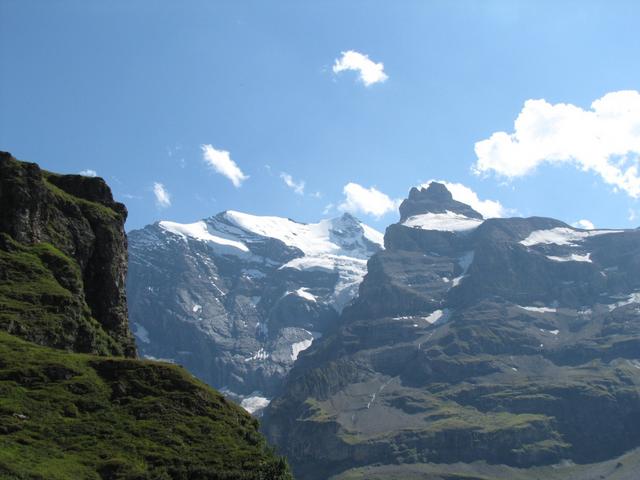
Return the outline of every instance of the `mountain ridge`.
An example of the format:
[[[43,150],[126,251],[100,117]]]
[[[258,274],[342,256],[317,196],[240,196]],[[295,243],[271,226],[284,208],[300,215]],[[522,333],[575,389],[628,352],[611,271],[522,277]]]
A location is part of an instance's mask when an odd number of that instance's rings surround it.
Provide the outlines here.
[[[272,442],[287,456],[300,478],[319,479],[371,464],[389,464],[400,475],[404,464],[446,464],[482,462],[525,469],[569,460],[579,463],[606,461],[640,445],[640,437],[631,428],[640,418],[640,313],[640,233],[636,230],[587,230],[574,228],[560,221],[541,217],[480,219],[451,209],[450,198],[437,190],[445,205],[435,209],[431,202],[414,202],[414,207],[385,232],[385,249],[372,256],[357,299],[343,311],[336,330],[312,345],[294,366],[282,391],[265,410],[263,429]],[[418,216],[425,221],[407,224],[408,219]],[[412,190],[414,196],[424,197],[425,191]]]
[[[164,220],[130,233],[130,271],[128,287],[131,317],[142,354],[157,358],[170,358],[186,366],[200,378],[226,392],[229,396],[256,412],[255,404],[263,406],[278,389],[298,355],[325,332],[332,328],[341,310],[353,299],[366,268],[366,261],[374,252],[382,249],[382,235],[348,214],[314,223],[302,223],[280,217],[255,215],[229,210],[195,222],[185,224]]]

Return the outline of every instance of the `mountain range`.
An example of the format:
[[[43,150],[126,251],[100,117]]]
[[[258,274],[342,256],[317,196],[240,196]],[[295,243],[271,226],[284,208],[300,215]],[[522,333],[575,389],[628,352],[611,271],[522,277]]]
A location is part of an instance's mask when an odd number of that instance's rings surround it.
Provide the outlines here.
[[[475,209],[454,200],[444,185],[432,182],[427,188],[414,188],[400,207],[400,221],[386,228],[384,248],[369,259],[365,276],[354,301],[344,309],[334,329],[300,355],[281,390],[265,411],[262,429],[288,458],[299,479],[407,478],[532,478],[636,478],[640,461],[640,363],[640,230],[583,230],[550,218],[483,218]]]
[[[343,308],[356,296],[369,257],[382,249],[383,235],[346,213],[340,217],[313,224],[303,224],[285,218],[253,215],[232,211],[228,211],[188,225],[164,220],[129,233],[129,273],[127,287],[130,316],[140,353],[147,358],[160,358],[182,364],[200,378],[223,391],[250,411],[257,414],[279,390],[298,355],[335,325]]]

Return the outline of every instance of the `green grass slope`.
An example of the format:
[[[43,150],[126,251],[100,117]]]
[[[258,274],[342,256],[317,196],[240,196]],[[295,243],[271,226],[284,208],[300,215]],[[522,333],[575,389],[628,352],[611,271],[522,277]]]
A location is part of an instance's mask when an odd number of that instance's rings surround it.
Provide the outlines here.
[[[92,316],[84,298],[82,277],[76,262],[49,243],[40,243],[32,245],[24,245],[14,241],[8,234],[0,233],[0,329],[35,343],[76,351],[89,351],[104,355],[119,350],[115,341]]]
[[[0,331],[0,479],[94,479],[99,480],[122,479],[291,479],[286,462],[273,454],[257,430],[257,420],[210,388],[198,381],[180,367],[156,362],[70,353],[38,346]]]

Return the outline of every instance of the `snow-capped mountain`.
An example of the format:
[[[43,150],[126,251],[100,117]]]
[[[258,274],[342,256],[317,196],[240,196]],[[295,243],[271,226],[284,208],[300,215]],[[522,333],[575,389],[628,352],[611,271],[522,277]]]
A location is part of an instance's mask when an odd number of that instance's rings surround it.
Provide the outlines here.
[[[578,229],[552,218],[484,218],[469,206],[456,202],[445,186],[433,181],[428,188],[413,189],[400,207],[401,221],[385,229],[385,249],[372,256],[357,298],[343,310],[336,329],[309,347],[294,367],[280,393],[265,410],[262,425],[270,440],[287,456],[298,479],[361,478],[362,472],[370,478],[546,478],[537,467],[553,465],[554,478],[595,478],[562,464],[606,462],[597,469],[598,477],[637,478],[637,471],[622,477],[618,466],[629,464],[623,453],[640,448],[640,434],[637,427],[640,416],[640,230]],[[518,474],[492,475],[485,466],[505,463],[518,469]]]
[[[145,357],[168,359],[184,365],[196,375],[241,402],[249,411],[263,408],[276,391],[299,354],[336,322],[340,311],[356,296],[370,256],[382,249],[384,235],[347,214],[309,225],[284,218],[227,211],[207,219],[185,224],[168,221],[161,221],[129,234],[129,263],[128,292],[130,315],[139,350]]]

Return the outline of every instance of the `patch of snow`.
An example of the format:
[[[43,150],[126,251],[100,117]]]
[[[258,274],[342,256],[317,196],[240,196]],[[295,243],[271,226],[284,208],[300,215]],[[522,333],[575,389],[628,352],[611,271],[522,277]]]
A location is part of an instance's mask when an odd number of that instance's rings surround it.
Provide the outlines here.
[[[251,414],[253,414],[257,411],[266,408],[269,404],[271,400],[267,398],[262,396],[261,392],[253,392],[251,395],[245,398],[240,402],[240,406],[244,409]]]
[[[568,256],[561,257],[559,256],[547,256],[548,259],[559,262],[566,262],[570,261],[577,262],[585,262],[592,263],[591,256],[591,252],[583,255],[577,254],[571,254]]]
[[[161,358],[155,357],[151,355],[144,354],[143,357],[144,358],[148,360],[163,362],[175,364],[176,363],[174,359],[165,358]]]
[[[317,297],[309,292],[307,288],[302,287],[302,288],[297,289],[294,293],[298,296],[307,300],[315,303],[317,301]]]
[[[296,258],[283,265],[280,269],[293,268],[291,269],[301,270],[334,272],[338,274],[338,281],[335,286],[333,294],[331,295],[330,302],[339,313],[349,301],[357,295],[358,287],[367,271],[367,260],[341,255],[324,255],[322,256],[316,256]]]
[[[349,226],[354,228],[351,236],[345,236],[343,229],[345,220],[341,217],[335,219],[323,220],[314,224],[303,224],[284,218],[272,216],[256,216],[234,211],[226,211],[225,218],[231,223],[244,230],[264,237],[275,238],[290,246],[298,248],[307,256],[314,256],[330,254],[341,255],[347,254],[359,258],[367,258],[371,255],[361,238],[364,238],[381,246],[383,242],[383,235],[372,228],[361,223],[354,219]]]
[[[266,277],[266,274],[265,274],[259,270],[255,269],[243,269],[242,272],[245,276],[252,278],[262,278]]]
[[[430,230],[456,232],[470,231],[479,226],[484,221],[481,219],[470,218],[454,212],[446,211],[446,213],[429,213],[412,216],[405,220],[402,224],[408,227],[419,228],[425,230]]]
[[[192,307],[192,311],[193,313],[197,313],[201,311],[202,311],[202,306],[197,304]]]
[[[384,234],[380,232],[365,224],[361,224],[362,229],[363,227],[364,236],[366,239],[382,247],[384,246]]]
[[[550,330],[542,329],[541,327],[540,331],[544,333],[549,333],[553,335],[558,335],[560,331],[556,329],[557,330]]]
[[[311,346],[313,342],[313,338],[311,339],[303,340],[299,342],[293,343],[291,346],[291,360],[296,361],[300,352],[301,352],[307,349]]]
[[[427,316],[422,318],[429,324],[434,324],[438,322],[442,322],[446,321],[449,316],[449,310],[447,309],[442,310],[438,309],[433,312]]]
[[[250,357],[245,358],[244,361],[246,362],[254,360],[265,360],[269,358],[270,354],[265,351],[262,347],[255,353]]]
[[[222,295],[220,296],[225,296],[226,294],[213,282],[211,282],[211,285]]]
[[[332,272],[335,270],[335,257],[327,255],[326,256],[308,257],[308,256],[296,258],[281,266],[280,269],[284,269],[289,268],[297,270],[306,270],[311,271],[318,270]]]
[[[622,230],[588,230],[590,231],[578,230],[567,227],[558,227],[550,229],[537,230],[530,233],[528,237],[518,243],[528,247],[540,244],[550,244],[576,246],[578,242],[592,236],[615,233],[620,233]]]
[[[640,292],[634,292],[625,299],[619,302],[613,303],[614,304],[609,304],[608,307],[609,311],[611,311],[619,307],[621,307],[627,305],[636,303],[640,303]]]
[[[179,236],[185,240],[191,238],[210,243],[214,243],[221,246],[228,247],[239,250],[243,252],[249,252],[248,248],[244,243],[234,240],[211,234],[208,230],[207,224],[203,221],[199,221],[191,224],[183,224],[167,221],[159,221],[160,228]]]
[[[545,307],[523,306],[522,306],[518,305],[519,308],[529,311],[541,313],[557,313],[557,308]]]
[[[148,330],[144,327],[138,323],[134,322],[133,324],[134,330],[134,335],[140,342],[148,344],[150,343],[149,334]]]
[[[462,256],[458,258],[458,265],[462,268],[462,272],[459,276],[452,279],[452,288],[457,287],[460,283],[467,275],[468,270],[470,266],[473,261],[475,255],[474,251],[469,251]]]
[[[452,281],[452,288],[458,287],[460,283],[465,277],[466,279],[467,275],[460,275],[462,276],[455,277]]]

